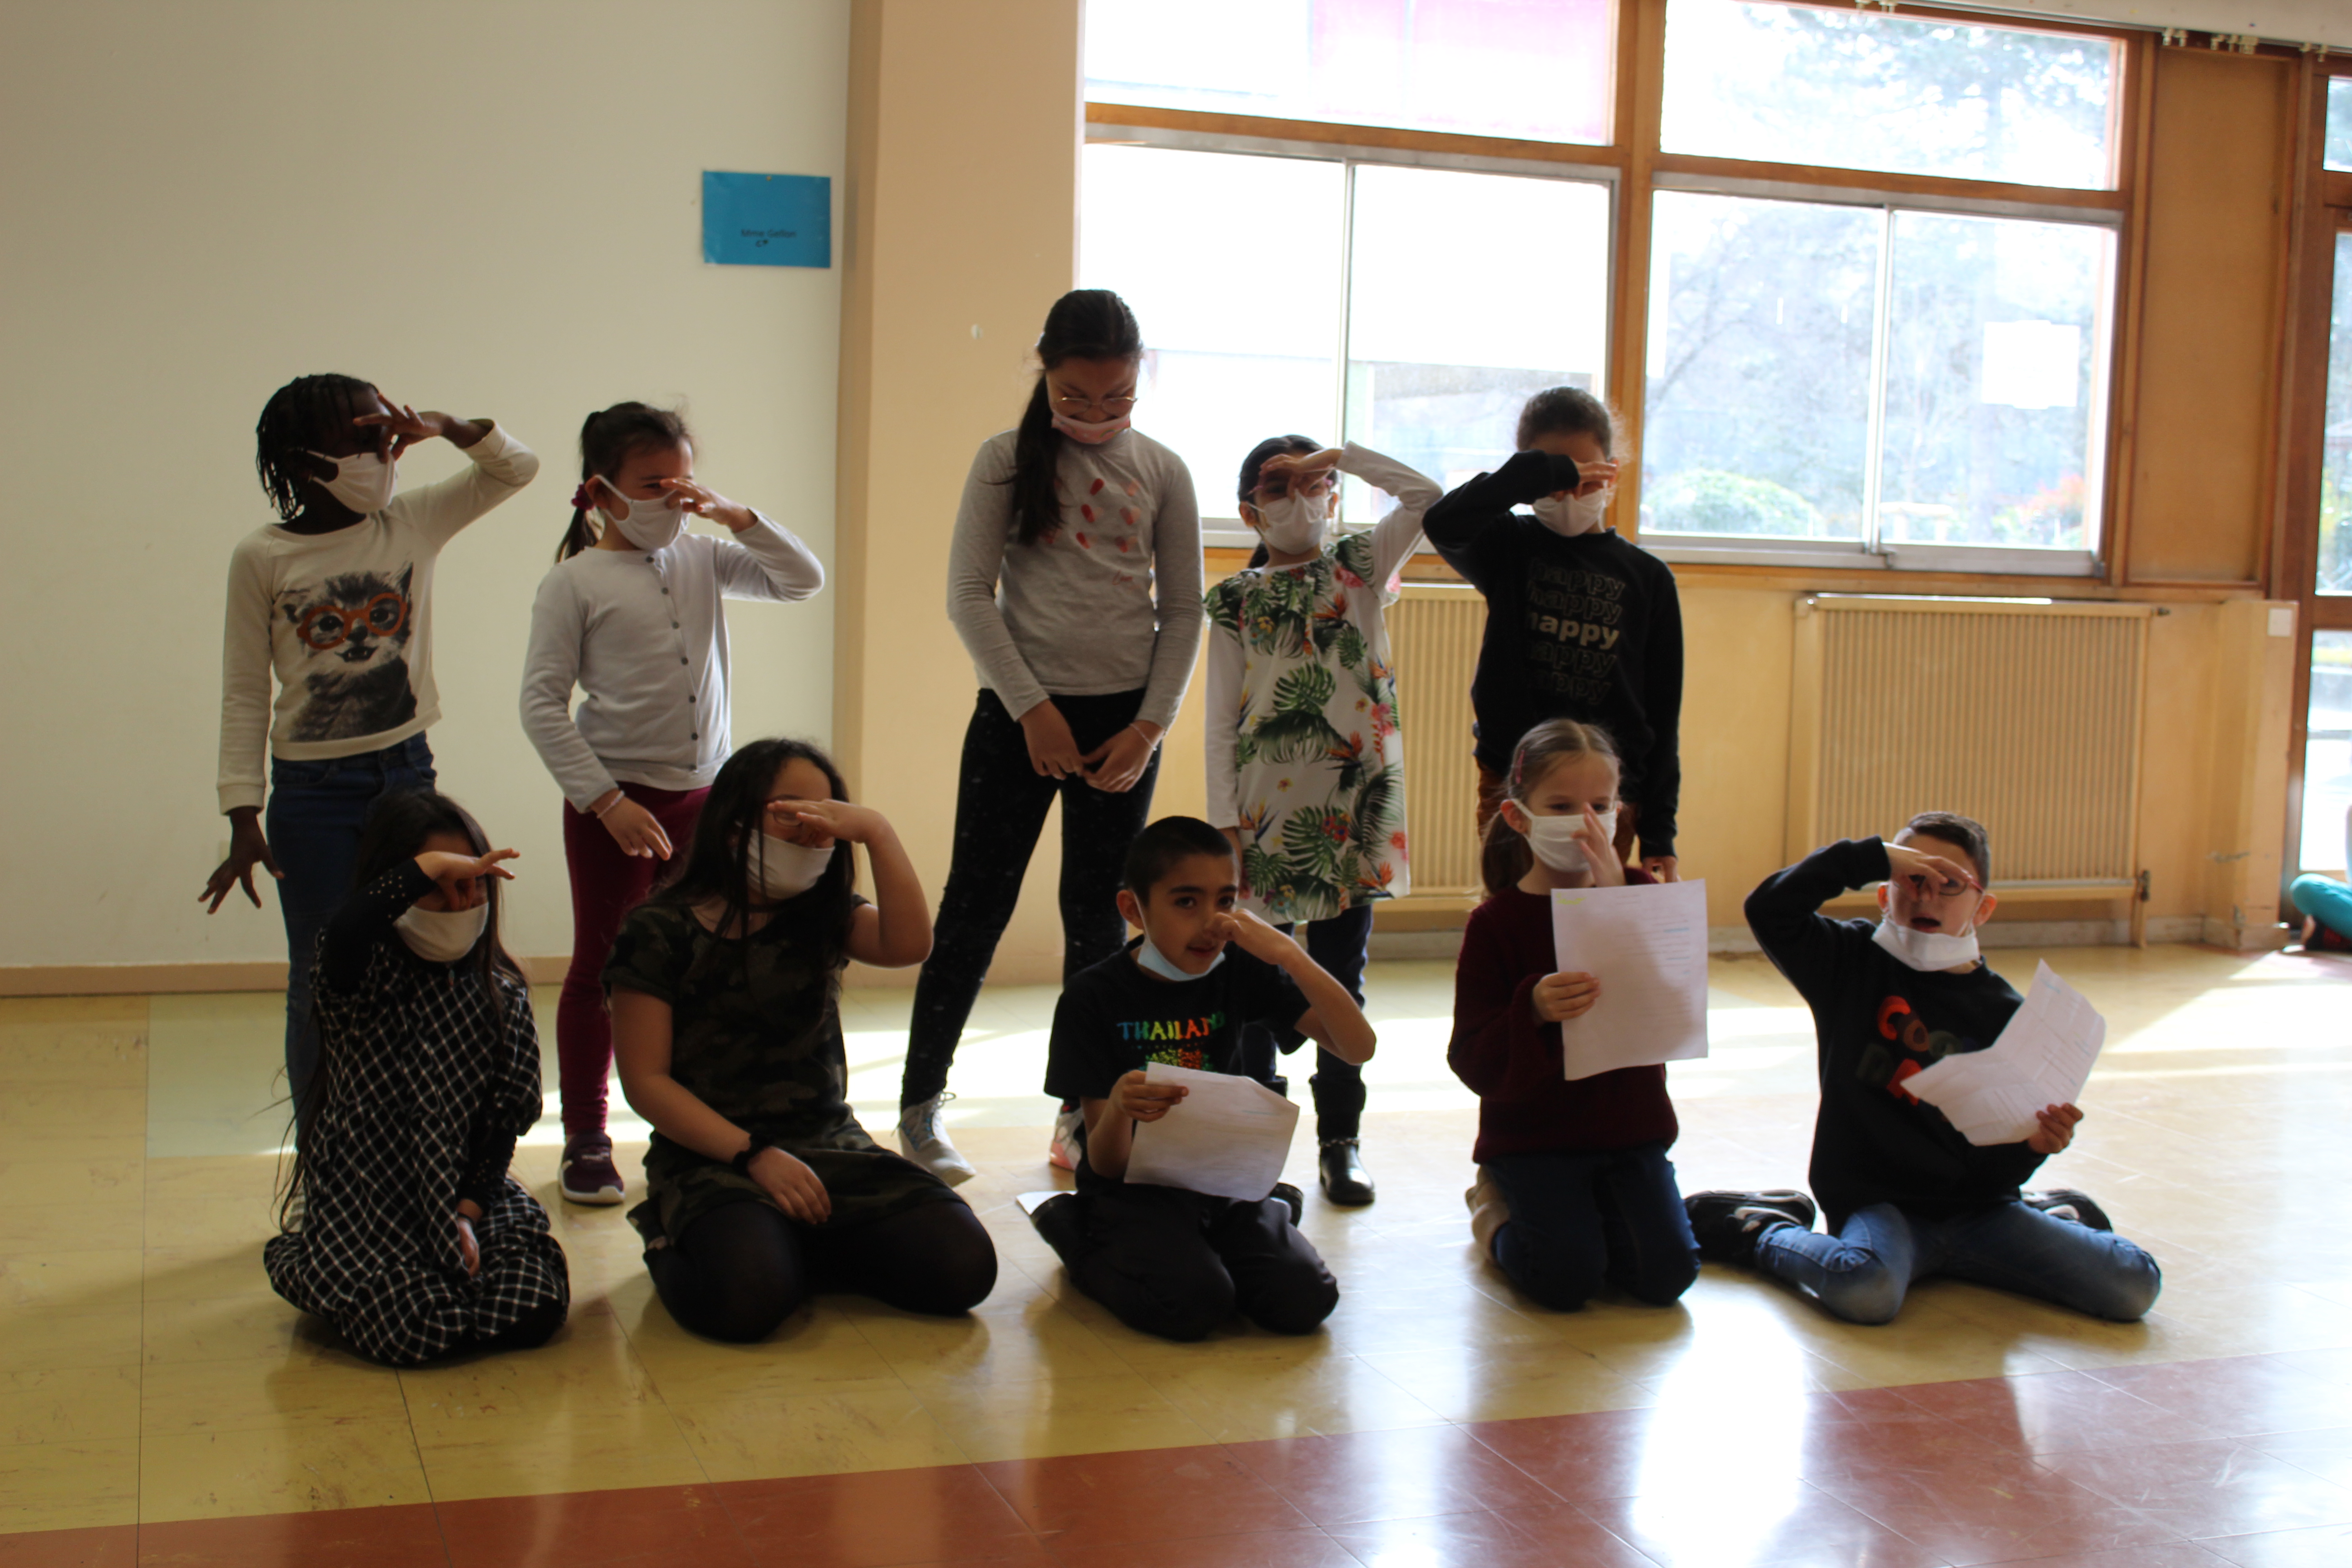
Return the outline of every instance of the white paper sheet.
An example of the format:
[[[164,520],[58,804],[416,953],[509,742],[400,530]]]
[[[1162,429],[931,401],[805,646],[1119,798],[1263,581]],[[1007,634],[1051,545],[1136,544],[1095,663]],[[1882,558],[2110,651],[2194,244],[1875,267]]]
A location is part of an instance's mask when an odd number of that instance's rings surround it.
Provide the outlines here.
[[[1705,1058],[1708,1053],[1706,1000],[1706,910],[1704,880],[1555,890],[1552,896],[1556,959],[1561,972],[1591,973],[1600,979],[1600,994],[1590,1011],[1561,1025],[1565,1077],[1571,1081],[1621,1068]]]
[[[1994,1043],[1982,1050],[1949,1056],[1904,1081],[1903,1087],[1924,1101],[1937,1105],[1972,1144],[1980,1146],[2025,1141],[2038,1129],[2037,1114],[2043,1107],[2077,1101],[2103,1045],[2106,1024],[2087,1001],[2042,962],[2023,1004]]]
[[[1180,1084],[1189,1090],[1186,1098],[1159,1121],[1136,1125],[1125,1180],[1177,1187],[1243,1201],[1264,1200],[1279,1178],[1300,1113],[1297,1105],[1252,1079],[1238,1076],[1155,1063],[1147,1067],[1148,1082]]]

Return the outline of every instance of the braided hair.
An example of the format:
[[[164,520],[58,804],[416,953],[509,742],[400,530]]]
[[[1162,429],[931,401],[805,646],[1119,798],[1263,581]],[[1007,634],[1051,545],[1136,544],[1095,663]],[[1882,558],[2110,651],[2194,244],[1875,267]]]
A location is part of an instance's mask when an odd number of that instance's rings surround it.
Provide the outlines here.
[[[595,544],[598,536],[588,519],[592,502],[586,481],[601,474],[610,482],[627,458],[640,450],[692,447],[692,435],[679,412],[658,408],[641,402],[628,400],[588,416],[580,434],[581,482],[572,498],[573,512],[555,556],[558,563]]]
[[[1076,289],[1064,294],[1050,309],[1035,349],[1044,372],[1050,372],[1067,359],[1139,359],[1144,348],[1134,314],[1118,294],[1107,289]],[[1054,425],[1050,394],[1041,373],[1018,426],[1011,485],[1015,538],[1025,546],[1052,535],[1060,524],[1060,504],[1055,489],[1058,459],[1065,438]]]
[[[268,400],[257,425],[257,469],[262,486],[282,522],[291,523],[305,509],[317,483],[309,453],[346,426],[359,399],[377,394],[373,384],[347,375],[324,374],[301,376],[279,388]]]

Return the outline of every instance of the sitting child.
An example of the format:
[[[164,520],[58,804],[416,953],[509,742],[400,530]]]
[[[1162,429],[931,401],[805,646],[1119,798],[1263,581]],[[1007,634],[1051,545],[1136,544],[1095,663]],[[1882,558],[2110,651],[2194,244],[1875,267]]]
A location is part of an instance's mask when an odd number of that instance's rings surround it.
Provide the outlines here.
[[[1376,1037],[1353,999],[1297,942],[1237,907],[1238,863],[1225,833],[1196,818],[1175,816],[1151,824],[1137,837],[1126,857],[1118,909],[1143,937],[1071,979],[1056,1005],[1045,1092],[1080,1103],[1084,1121],[1076,1194],[1052,1197],[1033,1216],[1080,1289],[1133,1328],[1177,1340],[1201,1340],[1239,1309],[1261,1327],[1280,1333],[1311,1333],[1337,1306],[1339,1287],[1279,1194],[1247,1203],[1175,1187],[1126,1182],[1135,1125],[1181,1114],[1185,1088],[1147,1081],[1149,1062],[1228,1073],[1246,1072],[1244,1026],[1266,1024],[1290,1049],[1307,1037],[1345,1062],[1360,1065],[1372,1057]]]
[[[1974,931],[1994,911],[1985,828],[1967,816],[1937,812],[1915,816],[1891,845],[1874,838],[1833,843],[1765,881],[1748,900],[1746,916],[1761,946],[1811,1007],[1817,1028],[1821,1092],[1810,1173],[1831,1234],[1811,1232],[1811,1207],[1794,1194],[1709,1192],[1686,1200],[1704,1258],[1750,1264],[1814,1297],[1834,1316],[1857,1323],[1881,1324],[1895,1318],[1911,1284],[1937,1274],[2028,1294],[2111,1321],[2137,1321],[2147,1311],[2160,1289],[2160,1270],[2146,1250],[2114,1234],[2103,1211],[2081,1193],[2020,1194],[2020,1186],[2047,1157],[2065,1149],[2083,1113],[2071,1103],[2042,1108],[2037,1130],[2021,1143],[1973,1146],[1934,1108],[1904,1090],[1903,1081],[1946,1055],[1990,1047],[2022,1002],[2018,993],[1980,961]],[[1831,897],[1877,880],[1881,921],[1832,921],[1816,912]]]
[[[2297,877],[2287,890],[2294,912],[2302,917],[2298,942],[2305,952],[2352,952],[2352,888],[2343,879],[2330,876],[2308,873]],[[2347,811],[2346,827],[2347,864],[2352,864],[2352,811]]]

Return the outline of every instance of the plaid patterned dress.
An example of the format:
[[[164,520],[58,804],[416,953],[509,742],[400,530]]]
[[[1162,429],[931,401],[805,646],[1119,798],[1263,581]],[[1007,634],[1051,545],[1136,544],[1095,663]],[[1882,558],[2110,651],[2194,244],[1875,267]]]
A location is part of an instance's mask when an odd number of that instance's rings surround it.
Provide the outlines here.
[[[490,1337],[569,1297],[567,1263],[540,1204],[508,1172],[516,1139],[541,1117],[540,1050],[527,991],[520,980],[498,973],[487,986],[472,956],[445,965],[415,956],[391,923],[434,884],[407,861],[354,897],[323,935],[314,986],[328,1098],[304,1131],[305,1206],[296,1227],[267,1243],[264,1260],[274,1289],[294,1306],[329,1320],[364,1355],[393,1365],[414,1364]],[[474,1227],[481,1255],[478,1274],[467,1276],[454,1219],[460,1198],[472,1198],[485,1213]]]

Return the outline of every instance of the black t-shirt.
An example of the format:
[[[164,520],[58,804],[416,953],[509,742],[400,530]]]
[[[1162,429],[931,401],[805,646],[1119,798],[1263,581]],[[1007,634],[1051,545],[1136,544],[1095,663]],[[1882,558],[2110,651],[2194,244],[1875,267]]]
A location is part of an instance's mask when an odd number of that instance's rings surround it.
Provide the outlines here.
[[[1133,958],[1139,943],[1131,942],[1126,950],[1080,973],[1066,984],[1055,1007],[1045,1091],[1065,1100],[1107,1099],[1119,1078],[1155,1062],[1221,1073],[1247,1074],[1243,1026],[1255,1023],[1270,1026],[1285,1049],[1294,1048],[1302,1037],[1294,1026],[1309,1009],[1305,997],[1285,971],[1229,944],[1223,963],[1202,977],[1184,982],[1166,981],[1145,972]],[[1082,1158],[1078,1174],[1082,1188],[1105,1183]]]

